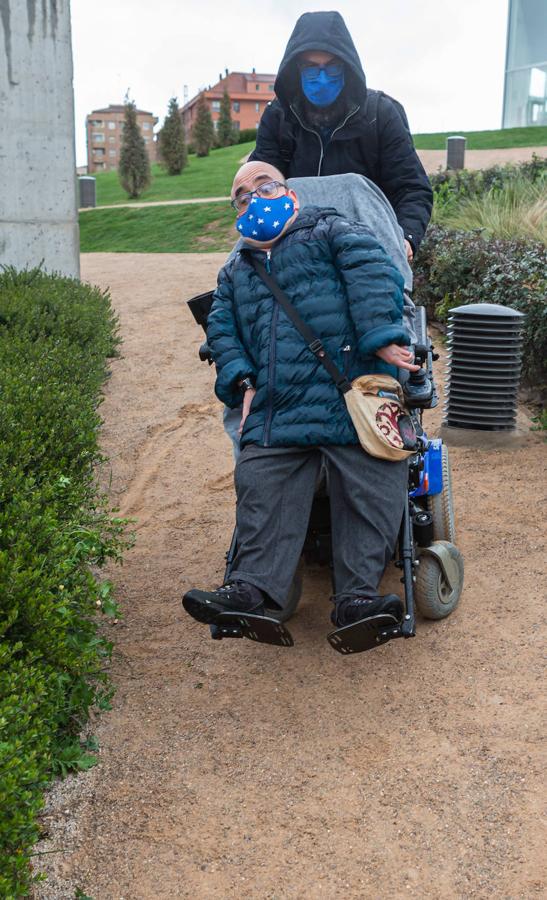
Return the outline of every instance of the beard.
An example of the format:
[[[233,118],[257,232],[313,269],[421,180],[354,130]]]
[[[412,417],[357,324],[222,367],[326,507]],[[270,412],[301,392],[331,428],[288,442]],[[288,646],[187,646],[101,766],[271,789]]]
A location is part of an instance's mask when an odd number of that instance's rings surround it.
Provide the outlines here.
[[[325,107],[320,107],[313,104],[303,95],[301,95],[299,106],[301,115],[306,123],[313,128],[318,130],[329,128],[334,129],[345,117],[350,108],[350,103],[345,90],[343,90],[333,103]]]

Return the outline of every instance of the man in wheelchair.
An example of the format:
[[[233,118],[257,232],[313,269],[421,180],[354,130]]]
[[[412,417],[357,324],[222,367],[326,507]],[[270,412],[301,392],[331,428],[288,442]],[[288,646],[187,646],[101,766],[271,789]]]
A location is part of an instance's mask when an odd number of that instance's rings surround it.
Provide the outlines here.
[[[322,467],[326,467],[330,500],[334,588],[332,622],[338,629],[384,615],[398,623],[403,615],[403,605],[397,594],[379,595],[378,587],[397,540],[408,492],[408,461],[380,459],[368,454],[361,446],[341,392],[321,360],[322,349],[309,345],[268,286],[268,275],[273,278],[345,378],[351,381],[366,374],[385,374],[396,378],[402,370],[417,372],[403,318],[403,278],[367,226],[347,221],[333,209],[308,205],[300,211],[298,197],[275,168],[259,161],[244,164],[233,181],[232,196],[237,228],[245,244],[221,270],[207,326],[207,339],[217,370],[215,393],[231,409],[244,405],[240,424],[241,452],[235,469],[237,547],[228,582],[211,591],[193,589],[184,594],[183,608],[199,622],[212,624],[242,615],[257,621],[268,618],[267,607],[285,607],[304,542],[317,481]]]

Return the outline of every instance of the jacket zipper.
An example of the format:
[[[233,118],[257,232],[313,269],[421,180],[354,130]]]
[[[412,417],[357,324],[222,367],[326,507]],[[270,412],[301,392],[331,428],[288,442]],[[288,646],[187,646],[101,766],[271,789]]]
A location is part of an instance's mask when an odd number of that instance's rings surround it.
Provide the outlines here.
[[[344,121],[338,126],[334,129],[331,135],[331,142],[336,132],[343,128],[348,121],[360,108],[360,106],[355,107],[346,117]]]
[[[303,123],[293,106],[289,106],[302,128],[310,133],[314,134],[318,138],[320,145],[320,158],[317,172],[317,176],[320,176],[322,164],[324,156],[324,145],[320,134],[307,126]],[[359,111],[360,106],[358,106],[351,111],[350,111],[342,123],[334,129],[331,135],[331,141],[335,134],[342,128],[343,128],[348,121],[355,113]]]
[[[303,123],[298,114],[292,106],[289,107],[297,119],[302,128],[310,133],[314,134],[318,138],[320,145],[320,156],[317,174],[319,176],[321,172],[321,168],[324,154],[324,148],[321,136],[319,133],[308,127]]]
[[[273,297],[274,308],[272,313],[268,370],[268,384],[267,388],[268,392],[267,410],[264,428],[264,446],[269,448],[271,436],[271,427],[273,415],[273,385],[275,373],[276,357],[276,330],[279,311],[279,305]],[[266,250],[266,270],[271,273],[271,250]]]

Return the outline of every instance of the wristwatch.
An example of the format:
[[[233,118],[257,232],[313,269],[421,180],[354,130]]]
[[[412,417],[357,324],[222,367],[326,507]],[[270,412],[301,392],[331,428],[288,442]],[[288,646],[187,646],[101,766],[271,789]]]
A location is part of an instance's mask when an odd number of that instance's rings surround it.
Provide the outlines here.
[[[240,391],[244,394],[250,389],[254,389],[254,385],[252,384],[251,379],[247,376],[241,380],[239,385]]]

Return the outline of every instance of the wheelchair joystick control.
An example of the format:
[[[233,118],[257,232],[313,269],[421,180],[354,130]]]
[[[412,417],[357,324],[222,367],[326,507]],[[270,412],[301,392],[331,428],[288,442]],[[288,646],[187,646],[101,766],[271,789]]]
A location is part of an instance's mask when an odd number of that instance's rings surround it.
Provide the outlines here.
[[[422,369],[411,374],[403,389],[406,399],[411,407],[427,406],[430,402],[433,396],[433,385],[425,370]]]

